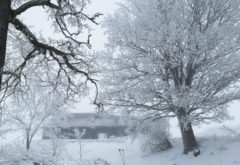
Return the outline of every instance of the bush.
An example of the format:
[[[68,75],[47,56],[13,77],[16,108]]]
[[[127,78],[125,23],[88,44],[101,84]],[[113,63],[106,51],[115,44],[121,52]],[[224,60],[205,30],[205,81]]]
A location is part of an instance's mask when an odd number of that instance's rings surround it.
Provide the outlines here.
[[[143,152],[157,152],[164,151],[172,147],[172,146],[169,140],[170,135],[169,132],[169,123],[167,120],[163,119],[158,119],[160,120],[153,120],[135,121],[130,124],[131,125],[129,130],[131,134],[137,136],[140,140],[141,144],[141,148]]]

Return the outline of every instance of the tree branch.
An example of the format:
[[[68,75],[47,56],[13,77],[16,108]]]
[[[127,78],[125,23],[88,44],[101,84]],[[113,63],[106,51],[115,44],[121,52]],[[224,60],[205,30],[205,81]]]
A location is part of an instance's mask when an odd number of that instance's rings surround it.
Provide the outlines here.
[[[47,6],[54,9],[60,9],[60,7],[50,2],[50,0],[32,0],[28,2],[27,2],[15,10],[14,11],[14,16],[19,15],[24,12],[30,8],[37,6]]]
[[[74,55],[72,51],[70,49],[69,52],[65,52],[57,48],[41,42],[39,41],[38,41],[37,37],[33,34],[27,26],[22,23],[19,19],[15,18],[14,18],[11,23],[14,25],[16,29],[23,33],[32,45],[34,46],[35,50],[38,50],[40,54],[41,53],[46,54],[48,50],[50,56],[54,57],[53,59],[57,61],[58,64],[61,58],[64,62],[64,63],[60,65],[64,65],[63,64],[68,68],[74,72],[77,73],[79,73],[85,76],[87,81],[89,81],[94,85],[96,90],[96,94],[94,100],[94,104],[98,106],[98,109],[102,110],[103,107],[102,104],[97,102],[98,94],[98,89],[97,85],[96,80],[90,77],[89,73],[79,69],[71,63],[69,57],[74,57]],[[52,55],[55,54],[56,56]],[[58,59],[59,58],[60,56],[60,59]]]

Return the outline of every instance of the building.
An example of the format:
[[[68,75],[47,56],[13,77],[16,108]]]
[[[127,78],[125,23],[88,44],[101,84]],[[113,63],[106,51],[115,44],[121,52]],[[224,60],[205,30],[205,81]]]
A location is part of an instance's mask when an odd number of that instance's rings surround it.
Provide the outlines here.
[[[126,129],[126,125],[121,119],[119,116],[106,114],[88,113],[63,113],[60,115],[56,116],[52,118],[48,124],[44,126],[43,130],[43,134],[42,138],[45,139],[50,139],[52,135],[53,136],[57,136],[58,138],[73,139],[81,138],[82,139],[104,139],[118,137],[122,137],[127,135],[125,131]]]

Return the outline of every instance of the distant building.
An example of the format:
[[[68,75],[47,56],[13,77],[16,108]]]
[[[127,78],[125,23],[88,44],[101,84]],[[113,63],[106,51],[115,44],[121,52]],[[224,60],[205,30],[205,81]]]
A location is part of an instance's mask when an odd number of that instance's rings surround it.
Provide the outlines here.
[[[52,135],[56,136],[60,138],[73,139],[81,138],[82,139],[104,139],[116,137],[122,137],[127,135],[125,131],[126,129],[126,125],[121,119],[119,116],[111,115],[107,114],[85,113],[63,113],[63,114],[53,117],[53,118],[48,124],[44,126],[43,130],[43,134],[42,138],[45,139],[49,139],[53,136]],[[79,137],[79,133],[81,134]]]

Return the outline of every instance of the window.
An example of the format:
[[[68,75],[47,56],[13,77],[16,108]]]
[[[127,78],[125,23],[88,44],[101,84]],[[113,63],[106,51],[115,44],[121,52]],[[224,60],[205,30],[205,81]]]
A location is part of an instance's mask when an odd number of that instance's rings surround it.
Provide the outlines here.
[[[98,133],[98,139],[106,139],[107,138],[107,134],[105,133]]]

